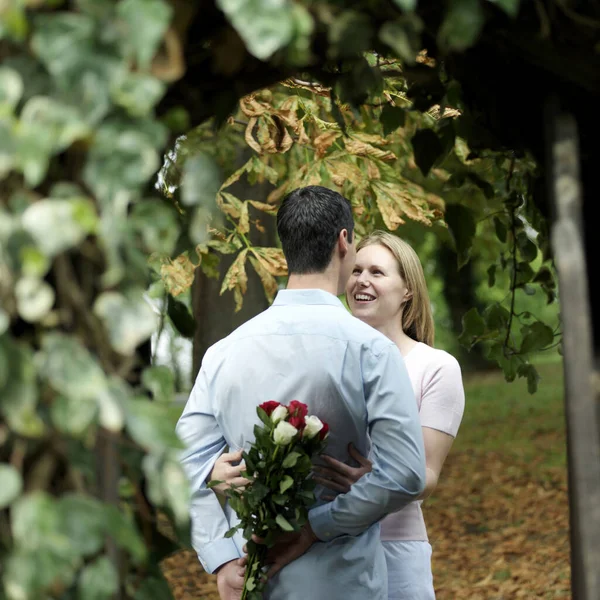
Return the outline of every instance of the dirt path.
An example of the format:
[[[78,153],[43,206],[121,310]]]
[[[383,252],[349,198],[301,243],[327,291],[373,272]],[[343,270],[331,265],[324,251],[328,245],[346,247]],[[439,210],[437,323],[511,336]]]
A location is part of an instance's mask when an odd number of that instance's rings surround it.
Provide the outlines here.
[[[423,505],[433,551],[433,566],[437,600],[505,600],[515,598],[570,598],[570,579],[566,472],[561,468],[539,468],[535,461],[526,463],[493,452],[462,451],[452,453],[444,469],[443,477],[433,499]],[[213,577],[203,573],[195,554],[183,551],[165,561],[164,570],[177,600],[218,600]]]

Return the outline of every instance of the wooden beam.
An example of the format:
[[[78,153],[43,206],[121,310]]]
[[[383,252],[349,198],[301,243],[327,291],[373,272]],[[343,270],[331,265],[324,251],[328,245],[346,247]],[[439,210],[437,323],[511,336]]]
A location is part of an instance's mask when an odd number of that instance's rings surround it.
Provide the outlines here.
[[[547,103],[545,119],[547,135],[549,191],[554,213],[552,229],[552,242],[559,281],[563,338],[565,381],[565,403],[567,431],[571,533],[572,586],[574,600],[600,600],[600,439],[598,411],[593,383],[593,366],[592,329],[582,223],[582,193],[580,180],[577,124],[572,115],[561,112],[556,99]]]

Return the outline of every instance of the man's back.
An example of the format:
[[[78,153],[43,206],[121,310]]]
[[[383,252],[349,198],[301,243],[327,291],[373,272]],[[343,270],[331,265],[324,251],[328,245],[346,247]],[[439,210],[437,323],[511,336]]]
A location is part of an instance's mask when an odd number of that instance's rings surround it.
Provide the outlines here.
[[[238,329],[208,351],[202,366],[203,388],[218,431],[231,450],[246,449],[254,438],[253,425],[259,422],[255,406],[267,400],[276,400],[285,404],[294,399],[307,403],[310,412],[328,422],[331,427],[327,453],[343,461],[348,459],[347,447],[351,441],[364,454],[368,453],[368,425],[376,420],[385,421],[385,414],[372,414],[378,411],[375,403],[369,404],[366,394],[376,395],[378,390],[368,390],[373,373],[391,356],[399,379],[387,379],[386,384],[400,389],[385,392],[389,399],[415,403],[410,385],[397,349],[390,340],[351,316],[335,296],[319,290],[287,290],[279,293],[273,306]],[[339,535],[339,531],[330,532],[336,538],[328,542],[314,544],[306,554],[283,569],[270,584],[268,597],[272,600],[298,600],[309,597],[313,600],[337,598],[383,600],[387,598],[385,562],[379,540],[379,524],[369,526],[358,523],[356,531],[352,530],[353,508],[382,500],[359,497],[358,502],[341,508],[343,525],[340,530],[351,535]],[[185,412],[177,430],[186,439]],[[208,432],[204,444],[208,448],[217,443]],[[226,510],[230,526],[235,523],[235,516]],[[324,513],[320,521],[327,524],[332,516]],[[330,531],[315,532],[322,540]],[[383,402],[381,410],[393,412]],[[238,536],[236,543],[239,550],[243,542]],[[208,519],[209,515],[197,515],[197,519]],[[410,463],[413,457],[408,455],[405,462]],[[193,393],[189,410],[193,411]],[[218,535],[216,528],[208,536]],[[201,543],[208,537],[203,531]],[[321,508],[327,514],[328,506]]]

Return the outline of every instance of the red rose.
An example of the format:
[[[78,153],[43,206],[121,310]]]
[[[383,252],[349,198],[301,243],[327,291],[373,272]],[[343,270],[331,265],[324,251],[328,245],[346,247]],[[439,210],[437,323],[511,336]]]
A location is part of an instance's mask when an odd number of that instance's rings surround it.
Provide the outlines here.
[[[327,423],[323,422],[323,426],[322,428],[319,432],[319,437],[322,441],[328,434],[329,430],[329,426]]]
[[[305,420],[303,416],[292,416],[288,421],[290,424],[300,431],[304,429],[306,425]]]
[[[268,416],[271,416],[272,412],[281,404],[279,402],[271,400],[272,401],[267,401],[261,404],[260,403],[260,408],[262,408]]]
[[[296,400],[292,400],[289,404],[288,408],[289,414],[293,417],[302,417],[302,418],[306,417],[308,413],[308,409],[307,405],[303,403]]]

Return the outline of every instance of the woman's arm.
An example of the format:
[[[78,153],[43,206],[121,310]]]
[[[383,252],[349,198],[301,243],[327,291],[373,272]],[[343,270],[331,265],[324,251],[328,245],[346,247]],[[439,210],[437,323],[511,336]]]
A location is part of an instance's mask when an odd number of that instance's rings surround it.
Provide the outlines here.
[[[425,488],[419,499],[425,499],[430,496],[436,487],[444,463],[454,441],[454,437],[446,433],[427,427],[422,427],[426,457],[426,483]]]

